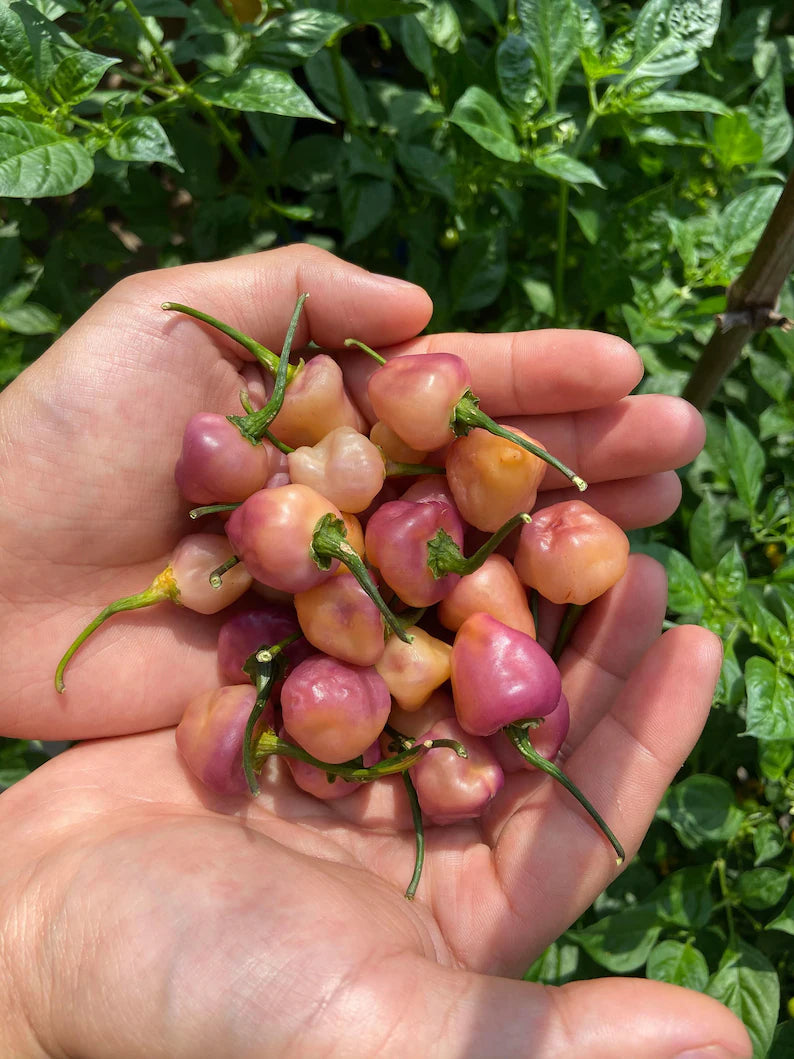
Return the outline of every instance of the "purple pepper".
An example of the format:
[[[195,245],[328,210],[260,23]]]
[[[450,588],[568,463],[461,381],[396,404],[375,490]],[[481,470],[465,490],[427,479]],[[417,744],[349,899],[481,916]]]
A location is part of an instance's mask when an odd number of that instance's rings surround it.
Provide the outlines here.
[[[457,717],[463,729],[474,735],[487,736],[510,724],[526,719],[544,717],[553,711],[560,699],[562,689],[559,671],[550,656],[528,635],[504,624],[486,613],[478,612],[469,616],[457,632],[451,655],[451,677]]]
[[[444,530],[460,549],[463,544],[463,525],[453,506],[439,501],[412,502],[399,500],[383,504],[368,520],[365,536],[366,553],[370,562],[378,568],[383,578],[404,603],[412,607],[424,607],[440,602],[460,579],[460,574],[450,573],[436,579],[428,566],[428,543],[439,530]]]
[[[225,683],[241,683],[250,679],[242,668],[248,658],[261,647],[274,645],[301,631],[293,608],[273,604],[264,604],[259,608],[241,612],[229,619],[221,626],[218,639],[218,663],[221,680]],[[292,667],[316,651],[302,638],[283,649]]]

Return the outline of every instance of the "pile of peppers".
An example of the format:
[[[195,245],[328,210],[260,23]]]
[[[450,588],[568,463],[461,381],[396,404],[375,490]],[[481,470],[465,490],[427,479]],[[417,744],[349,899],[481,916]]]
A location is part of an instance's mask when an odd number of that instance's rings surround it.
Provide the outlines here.
[[[69,645],[56,671],[56,688],[63,692],[65,666],[86,638],[113,614],[169,601],[209,615],[235,604],[218,637],[219,684],[187,704],[175,741],[187,767],[209,790],[232,797],[259,793],[259,774],[269,758],[284,758],[283,780],[322,800],[352,797],[363,785],[394,774],[402,778],[416,830],[416,860],[406,897],[413,898],[421,876],[425,822],[449,826],[481,816],[502,787],[506,773],[526,768],[544,770],[579,800],[623,860],[622,846],[599,814],[555,763],[568,733],[569,711],[555,660],[581,608],[611,587],[627,569],[628,539],[616,524],[577,498],[531,512],[549,464],[584,491],[585,482],[531,437],[494,422],[480,410],[465,361],[450,353],[399,356],[387,361],[357,339],[347,340],[379,362],[368,382],[368,398],[378,420],[370,426],[348,393],[337,360],[321,352],[291,364],[292,341],[307,294],[299,296],[280,356],[200,310],[167,301],[162,308],[197,318],[235,339],[257,358],[265,381],[259,409],[241,392],[242,415],[197,412],[186,425],[174,478],[194,520],[213,519],[217,532],[190,532],[179,542],[166,569],[143,591],[109,604]],[[552,655],[535,639],[539,598],[570,606]]]

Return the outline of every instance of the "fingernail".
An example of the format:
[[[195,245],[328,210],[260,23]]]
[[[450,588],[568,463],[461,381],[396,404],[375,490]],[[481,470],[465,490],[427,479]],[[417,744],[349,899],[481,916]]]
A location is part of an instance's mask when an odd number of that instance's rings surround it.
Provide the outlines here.
[[[672,1059],[751,1059],[751,1056],[747,1053],[738,1054],[731,1050],[720,1044],[714,1044],[687,1050],[676,1054]]]
[[[392,285],[404,287],[412,287],[416,289],[417,285],[408,281],[395,277],[383,274],[375,273],[371,273],[372,278]]]

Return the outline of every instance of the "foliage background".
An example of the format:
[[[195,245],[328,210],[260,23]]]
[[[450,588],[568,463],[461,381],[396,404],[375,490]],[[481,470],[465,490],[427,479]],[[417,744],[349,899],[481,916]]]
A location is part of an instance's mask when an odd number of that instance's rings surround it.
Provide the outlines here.
[[[786,0],[760,4],[726,0],[432,0],[316,0],[312,3],[182,0],[0,0],[0,382],[8,382],[120,276],[141,269],[238,254],[294,241],[312,241],[376,271],[406,276],[427,288],[436,303],[432,329],[508,330],[558,326],[599,328],[626,336],[637,346],[647,369],[641,390],[680,393],[725,301],[724,288],[742,269],[793,166],[794,13]],[[794,899],[792,849],[794,798],[794,573],[792,487],[794,331],[770,330],[758,335],[708,411],[707,448],[683,473],[684,503],[669,524],[633,536],[633,545],[662,559],[670,577],[669,622],[698,621],[722,635],[727,655],[710,722],[676,784],[669,790],[638,857],[584,916],[529,969],[527,977],[553,983],[608,974],[642,974],[709,992],[746,1020],[758,1057],[794,1055]],[[45,758],[40,745],[4,740],[0,744],[0,782],[13,782]],[[781,311],[794,315],[791,281],[782,292]]]

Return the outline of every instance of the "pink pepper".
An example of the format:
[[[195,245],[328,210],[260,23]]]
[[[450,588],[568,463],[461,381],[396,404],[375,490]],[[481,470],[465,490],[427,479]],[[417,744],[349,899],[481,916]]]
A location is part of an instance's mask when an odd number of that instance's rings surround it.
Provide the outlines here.
[[[329,773],[314,765],[296,758],[287,757],[286,760],[294,782],[300,789],[322,800],[335,800],[350,795],[363,786],[363,782],[348,780],[341,777],[329,778]],[[374,766],[381,758],[379,742],[375,741],[362,755],[362,764],[366,769]],[[290,738],[283,727],[279,737],[289,742]]]
[[[306,639],[320,651],[333,657],[360,666],[373,666],[384,653],[384,620],[378,608],[351,573],[342,572],[319,585],[294,595],[295,612]]]
[[[421,451],[431,451],[441,448],[476,427],[481,427],[524,448],[558,469],[582,491],[587,484],[567,466],[533,442],[501,426],[479,409],[479,399],[471,392],[471,376],[467,364],[454,354],[440,353],[396,357],[384,363],[371,376],[368,383],[368,395],[375,414],[411,447]]]
[[[369,519],[365,533],[365,548],[369,561],[378,568],[385,581],[404,602],[413,607],[424,607],[439,602],[460,578],[454,572],[435,579],[428,565],[427,545],[437,532],[443,529],[460,549],[463,543],[463,527],[460,519],[450,506],[437,501],[420,502],[394,501],[382,505]]]
[[[240,564],[225,536],[219,534],[197,533],[185,537],[177,544],[168,566],[156,576],[148,588],[138,593],[115,601],[107,606],[88,624],[67,649],[56,670],[55,685],[59,693],[64,691],[63,675],[67,664],[85,640],[111,616],[121,612],[145,608],[168,600],[202,614],[214,614],[238,599],[251,586],[252,577],[244,565]]]
[[[332,430],[312,447],[305,446],[295,449],[287,458],[291,482],[308,485],[320,492],[342,511],[355,513],[365,510],[382,488],[386,473],[386,467],[380,451],[368,438],[350,426],[341,426]]]
[[[527,737],[534,750],[548,761],[554,761],[568,735],[570,719],[568,701],[563,692],[556,707],[540,721],[537,727],[531,727],[526,730]],[[488,743],[506,774],[526,769],[531,769],[535,766],[521,755],[504,733],[500,731],[488,738]]]
[[[277,462],[277,450],[267,442],[253,442],[242,436],[238,428],[223,415],[207,412],[192,415],[185,429],[181,452],[175,468],[175,481],[183,496],[193,504],[229,503],[243,500],[264,486]]]
[[[549,655],[529,636],[506,625],[486,613],[475,613],[466,619],[456,634],[451,657],[451,674],[456,713],[462,727],[471,734],[485,736],[493,734],[501,728],[522,720],[546,716],[554,709],[560,699],[561,681],[559,671]]]
[[[248,793],[249,788],[243,769],[243,744],[246,728],[256,697],[256,689],[249,684],[228,686],[204,692],[191,701],[176,729],[175,737],[178,750],[193,774],[209,789],[223,795],[240,795]],[[272,707],[262,715],[264,725],[272,725]]]
[[[412,770],[412,776],[419,802],[423,812],[433,823],[440,825],[454,824],[479,817],[504,784],[504,773],[487,742],[464,731],[455,719],[438,720],[419,740],[454,739],[462,743],[467,752],[467,757],[463,758],[444,748],[434,749],[419,760]]]
[[[306,660],[292,670],[285,680],[281,695],[281,704],[284,727],[292,738],[313,757],[333,764],[346,762],[360,756],[380,736],[390,711],[390,697],[386,684],[373,668],[355,666],[321,654]]]
[[[240,683],[248,679],[242,668],[248,658],[262,647],[276,644],[301,631],[293,608],[273,603],[264,603],[259,608],[240,612],[227,620],[220,628],[218,638],[218,667],[223,683]],[[315,650],[302,637],[283,649],[290,664],[296,665]]]

